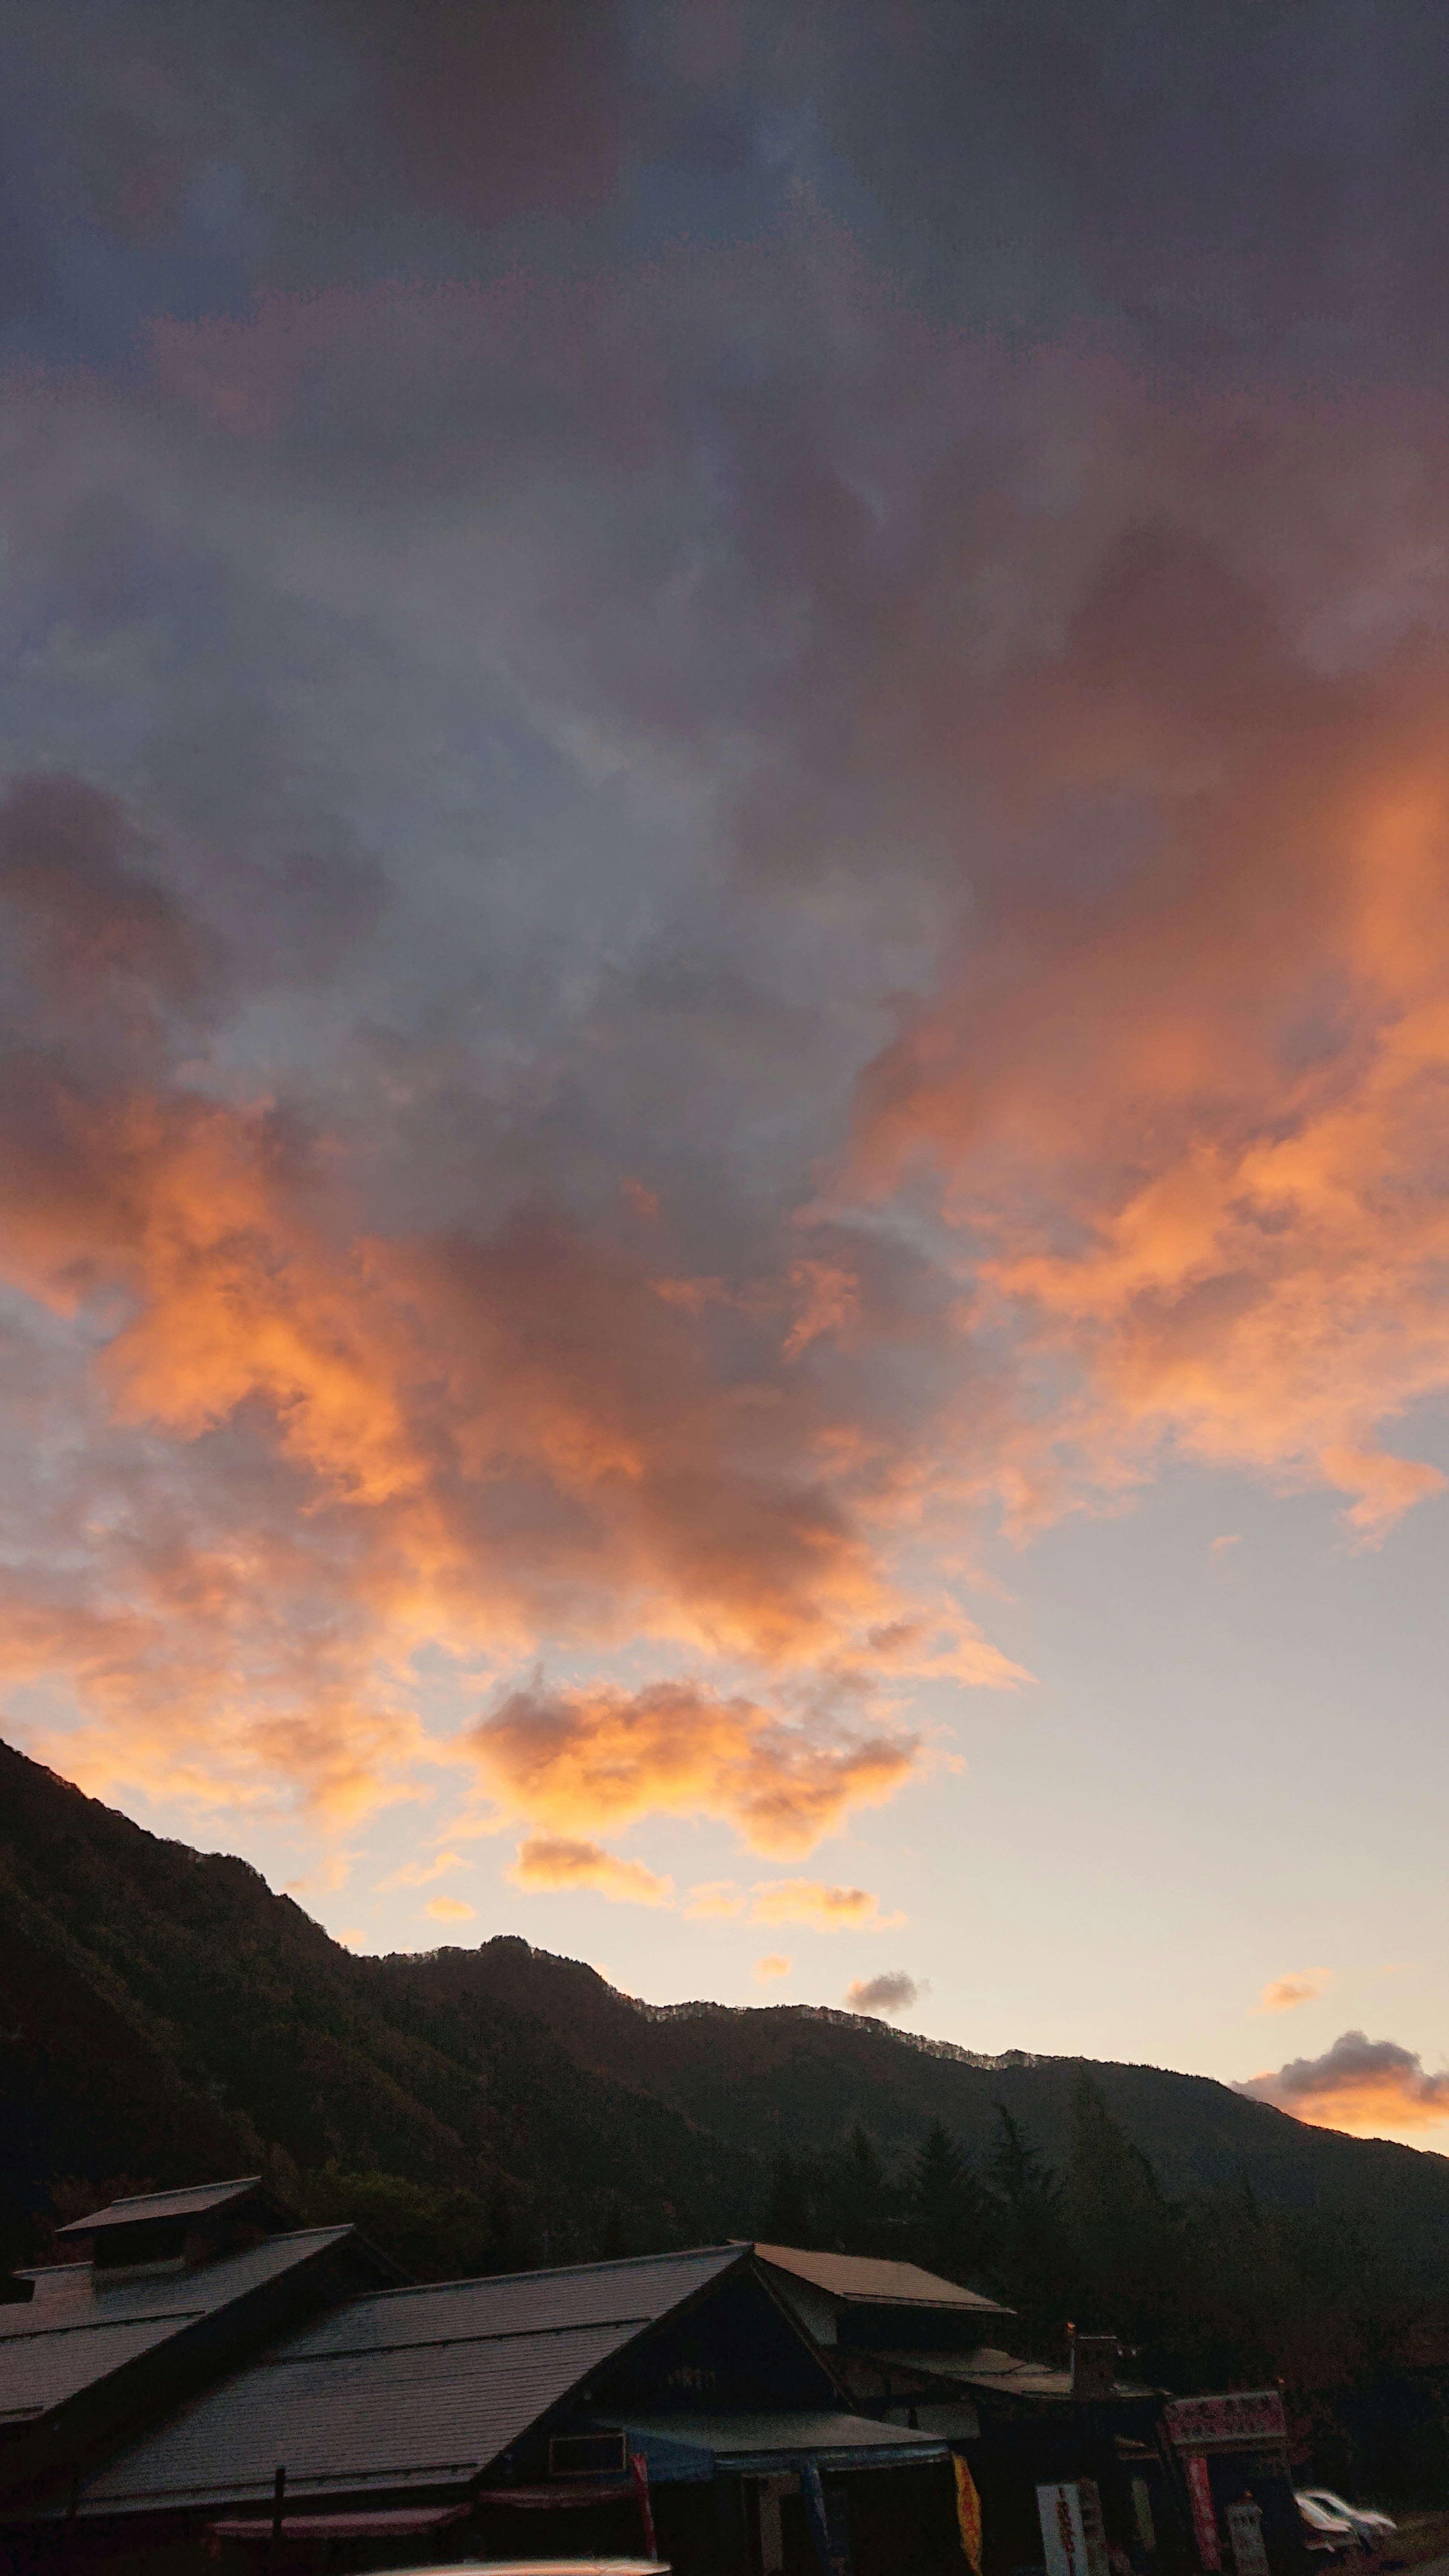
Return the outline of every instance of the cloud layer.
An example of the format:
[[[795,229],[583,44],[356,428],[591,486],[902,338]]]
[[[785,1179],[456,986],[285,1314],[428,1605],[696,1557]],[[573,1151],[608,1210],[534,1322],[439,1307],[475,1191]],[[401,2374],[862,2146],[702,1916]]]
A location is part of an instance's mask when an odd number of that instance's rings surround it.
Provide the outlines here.
[[[164,30],[145,8],[18,6],[1,109],[21,204],[0,330],[9,551],[0,747],[0,1670],[12,1725],[88,1785],[354,1824],[385,1800],[447,1799],[521,1830],[520,1885],[648,1892],[599,1839],[655,1815],[791,1862],[924,1776],[920,1689],[1024,1687],[970,1591],[981,1530],[1117,1502],[1171,1456],[1333,1494],[1363,1546],[1442,1489],[1424,1411],[1448,1385],[1449,581],[1440,170],[1418,106],[1449,74],[1449,31],[1436,12],[1237,13],[1230,43],[1187,13],[1088,25],[1074,8],[712,9],[297,7],[203,0]],[[831,1921],[826,1879],[789,1911],[749,1919]]]
[[[1419,2055],[1390,2040],[1370,2041],[1363,2031],[1347,2031],[1318,2058],[1292,2060],[1276,2072],[1259,2075],[1235,2088],[1249,2097],[1269,2103],[1309,2123],[1374,2135],[1384,2131],[1437,2127],[1449,2121],[1449,2074],[1426,2072]]]

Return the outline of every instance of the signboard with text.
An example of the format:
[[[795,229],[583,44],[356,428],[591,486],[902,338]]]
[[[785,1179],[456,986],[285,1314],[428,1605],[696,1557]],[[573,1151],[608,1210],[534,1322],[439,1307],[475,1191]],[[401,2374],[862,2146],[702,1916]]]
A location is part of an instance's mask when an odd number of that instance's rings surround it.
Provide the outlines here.
[[[1180,2449],[1198,2452],[1237,2443],[1280,2443],[1286,2441],[1287,2430],[1281,2390],[1275,2389],[1180,2399],[1167,2404],[1164,2418],[1172,2442]]]
[[[1037,2485],[1037,2497],[1047,2576],[1108,2576],[1106,2539],[1099,2494],[1095,2481],[1087,2479],[1062,2483]]]
[[[1270,2576],[1270,2566],[1263,2536],[1263,2515],[1257,2504],[1249,2498],[1229,2505],[1225,2511],[1236,2576]]]

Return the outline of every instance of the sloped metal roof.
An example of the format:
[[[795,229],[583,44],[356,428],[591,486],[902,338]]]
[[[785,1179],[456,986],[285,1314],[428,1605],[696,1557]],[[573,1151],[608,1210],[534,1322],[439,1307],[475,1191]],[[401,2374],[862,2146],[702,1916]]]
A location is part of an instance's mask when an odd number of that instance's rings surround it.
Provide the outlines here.
[[[86,2264],[46,2267],[29,2273],[35,2292],[29,2303],[0,2306],[0,2422],[16,2423],[49,2411],[201,2318],[213,2314],[349,2235],[347,2226],[293,2232],[174,2274],[109,2281]]]
[[[641,2331],[742,2260],[744,2248],[730,2247],[367,2295],[283,2340],[115,2459],[80,2490],[81,2512],[119,2512],[248,2502],[270,2496],[277,2466],[285,2466],[287,2498],[374,2493],[416,2485],[446,2487],[470,2480],[553,2405]]]
[[[58,2237],[73,2237],[104,2233],[108,2229],[173,2218],[180,2219],[213,2211],[260,2189],[261,2177],[253,2175],[206,2186],[195,2186],[119,2199],[54,2231]]]
[[[825,2456],[834,2460],[844,2454],[867,2454],[878,2460],[892,2452],[911,2462],[939,2458],[944,2450],[940,2438],[872,2418],[833,2412],[775,2411],[716,2415],[684,2413],[644,2419],[627,2417],[628,2434],[669,2447],[696,2449],[716,2459],[737,2462],[763,2457],[792,2459]]]
[[[1073,2396],[1070,2372],[1028,2359],[1022,2359],[996,2348],[986,2346],[959,2352],[890,2350],[872,2354],[873,2358],[950,2384],[1036,2400],[1067,2401]],[[1110,2396],[1118,2400],[1151,2396],[1154,2392],[1143,2385],[1114,2381]]]
[[[881,2258],[859,2257],[756,2243],[753,2249],[760,2260],[846,2302],[971,2310],[1003,2316],[1014,2312],[984,2295],[909,2263]]]

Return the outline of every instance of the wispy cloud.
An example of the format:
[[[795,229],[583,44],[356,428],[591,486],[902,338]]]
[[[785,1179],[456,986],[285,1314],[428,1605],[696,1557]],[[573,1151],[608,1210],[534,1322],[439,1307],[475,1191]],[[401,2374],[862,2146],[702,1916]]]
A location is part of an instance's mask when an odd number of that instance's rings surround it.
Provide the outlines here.
[[[753,1974],[761,1982],[771,1982],[785,1977],[791,1972],[792,1962],[789,1956],[778,1953],[771,1953],[763,1956],[756,1961]]]
[[[1331,1980],[1331,1971],[1319,1968],[1301,1972],[1291,1972],[1269,1982],[1261,1991],[1257,2009],[1260,2013],[1273,2014],[1296,2008],[1320,1997]]]
[[[643,1862],[614,1855],[595,1842],[558,1836],[538,1835],[525,1840],[507,1874],[515,1885],[535,1893],[586,1887],[616,1901],[658,1906],[672,1902],[673,1880],[650,1871]]]
[[[473,1919],[476,1909],[465,1901],[453,1897],[441,1896],[430,1901],[425,1910],[429,1916],[440,1921],[459,1922]]]
[[[876,1931],[901,1927],[907,1918],[901,1913],[882,1915],[878,1896],[862,1888],[833,1885],[805,1878],[758,1883],[752,1891],[750,1921],[771,1924],[798,1923],[826,1930]]]
[[[385,1893],[400,1889],[425,1885],[452,1871],[469,1865],[463,1855],[446,1849],[429,1860],[406,1864],[377,1884],[376,1893]]]
[[[825,1931],[876,1931],[898,1928],[907,1920],[903,1914],[882,1914],[879,1897],[866,1889],[800,1878],[757,1882],[748,1889],[733,1881],[706,1882],[692,1889],[685,1912],[695,1919],[745,1919],[754,1925],[796,1923]]]

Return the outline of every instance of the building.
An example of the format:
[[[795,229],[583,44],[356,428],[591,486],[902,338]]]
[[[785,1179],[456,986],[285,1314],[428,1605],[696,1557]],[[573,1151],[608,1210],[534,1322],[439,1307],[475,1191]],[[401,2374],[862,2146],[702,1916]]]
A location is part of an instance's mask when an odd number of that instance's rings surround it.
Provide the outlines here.
[[[1183,2479],[1160,2435],[1164,2393],[1117,2376],[1115,2337],[1081,2338],[1062,2369],[1016,2356],[981,2337],[1012,2313],[981,2294],[907,2264],[759,2244],[754,2254],[832,2366],[837,2382],[860,2409],[899,2426],[935,2434],[966,2461],[980,2499],[986,2576],[1038,2565],[1042,2554],[1036,2487],[1088,2476],[1100,2490],[1108,2542],[1140,2567],[1186,2568],[1195,2565]]]
[[[459,2556],[659,2552],[687,2576],[894,2576],[904,2537],[919,2576],[960,2576],[950,2447],[942,2435],[863,2410],[779,2287],[779,2269],[742,2244],[425,2287],[317,2274],[279,2331],[238,2330],[239,2262],[305,2280],[305,2245],[328,2239],[335,2261],[368,2261],[350,2230],[276,2231],[246,2249],[218,2250],[214,2227],[148,2263],[75,2265],[68,2291],[45,2291],[81,2312],[113,2297],[112,2272],[165,2305],[143,2318],[132,2300],[125,2330],[159,2331],[180,2359],[198,2320],[231,2321],[225,2336],[121,2406],[98,2406],[68,2450],[68,2472],[12,2484],[4,2536],[13,2565],[49,2576],[208,2576],[216,2559],[255,2576],[259,2549],[297,2576]],[[98,2248],[143,2222],[139,2209],[93,2230]]]
[[[45,2506],[72,2497],[94,2460],[301,2319],[399,2275],[349,2227],[301,2229],[253,2176],[230,2182],[124,2200],[57,2232],[76,2259],[14,2274],[11,2298],[0,2307],[0,2501],[0,2511]]]

